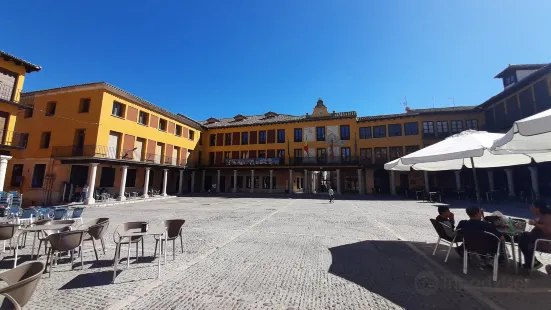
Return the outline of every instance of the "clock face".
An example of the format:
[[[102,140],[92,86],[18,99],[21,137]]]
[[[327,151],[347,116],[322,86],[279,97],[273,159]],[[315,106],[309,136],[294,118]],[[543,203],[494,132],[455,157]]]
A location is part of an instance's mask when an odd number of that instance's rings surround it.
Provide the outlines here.
[[[320,116],[322,116],[323,115],[323,111],[319,111],[318,114]]]

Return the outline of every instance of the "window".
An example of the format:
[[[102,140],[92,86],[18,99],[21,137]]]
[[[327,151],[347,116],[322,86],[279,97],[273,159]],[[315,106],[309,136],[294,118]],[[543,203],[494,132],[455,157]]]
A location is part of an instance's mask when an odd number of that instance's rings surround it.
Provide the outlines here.
[[[263,150],[259,151],[258,152],[258,158],[266,158],[266,151],[261,151]]]
[[[445,135],[449,133],[448,126],[448,122],[446,121],[437,121],[436,126],[437,124],[437,131],[439,135]]]
[[[344,159],[349,159],[351,155],[350,150],[350,148],[348,147],[343,147],[339,150],[341,150],[341,157]]]
[[[388,160],[387,153],[387,148],[385,147],[376,147],[378,148],[374,148],[375,162],[380,164],[381,163],[385,164]]]
[[[432,121],[425,121],[427,122],[423,122],[423,135],[426,136],[434,136],[434,122]]]
[[[245,159],[249,158],[249,152],[247,151],[241,151],[241,157],[239,158]]]
[[[359,129],[359,133],[360,139],[368,139],[372,138],[372,136],[371,127],[360,127]]]
[[[294,157],[297,158],[302,158],[303,153],[303,149],[294,149]]]
[[[44,180],[45,175],[46,165],[44,164],[35,164],[31,183],[31,187],[34,188],[42,188]]]
[[[452,120],[451,123],[451,133],[458,133],[463,131],[463,122],[460,120]]]
[[[381,125],[379,126],[374,126],[373,129],[373,137],[376,138],[381,138],[386,137],[386,127],[385,125]]]
[[[226,133],[225,136],[225,145],[231,145],[232,143],[232,134],[230,133]]]
[[[99,187],[113,187],[114,185],[116,169],[115,168],[107,167],[102,167]],[[152,180],[151,178],[150,181]]]
[[[340,128],[340,134],[341,140],[350,140],[350,126],[348,125],[341,125]]]
[[[51,136],[51,132],[43,132],[41,137],[40,148],[46,149],[49,148]]]
[[[266,131],[259,131],[259,144],[266,144]]]
[[[420,134],[419,133],[418,123],[416,122],[410,122],[404,124],[404,128],[405,136],[416,135]]]
[[[91,99],[89,98],[82,98],[84,99],[80,99],[79,110],[78,112],[81,113],[88,113],[89,111]]]
[[[248,132],[242,132],[241,137],[241,144],[243,145],[247,145],[248,143]]]
[[[21,133],[20,136],[20,140],[18,146],[25,148],[27,147],[28,143],[29,134],[27,133]]]
[[[158,129],[161,131],[167,131],[167,120],[163,119],[159,119],[159,125]]]
[[[47,116],[51,116],[55,115],[56,107],[56,102],[48,102],[46,108],[45,115]]]
[[[112,111],[112,115],[117,117],[124,118],[124,108],[125,106],[123,104],[116,101],[113,102]]]
[[[516,82],[516,75],[512,74],[514,75],[507,76],[503,78],[503,83],[504,87],[508,87],[507,86]]]
[[[399,146],[400,147],[389,147],[390,159],[391,160],[393,160],[399,158],[403,156],[403,147]]]
[[[277,157],[281,159],[284,159],[285,157],[285,150],[278,150],[277,153]]]
[[[137,169],[128,169],[127,172],[127,174],[125,186],[128,187],[135,187],[136,185],[136,181]]]
[[[417,151],[421,148],[417,145],[409,145],[411,146],[406,146],[405,149],[405,153],[406,155]]]
[[[316,140],[319,141],[325,141],[325,127],[316,127]]]
[[[302,142],[303,138],[302,140],[302,128],[295,128],[294,131],[294,142]]]
[[[284,143],[285,141],[285,129],[278,129],[277,132],[277,143]]]
[[[143,111],[139,111],[138,122],[139,124],[147,126],[149,123],[149,114]]]
[[[400,136],[402,136],[402,125],[400,124],[389,124],[388,127],[389,137]]]
[[[181,136],[182,134],[182,126],[178,125],[176,125],[175,131],[175,135],[177,136]]]
[[[28,108],[30,109],[25,109],[24,116],[24,118],[31,118],[33,115],[33,110],[35,109],[31,108]]]
[[[471,120],[466,120],[466,129],[478,130],[478,121],[475,119]]]
[[[208,145],[212,146],[215,146],[216,142],[216,134],[210,134],[210,144]]]
[[[373,152],[371,148],[360,148],[360,158],[363,163],[371,164],[373,155]]]
[[[213,165],[215,161],[215,153],[213,152],[209,152],[209,165]]]
[[[191,129],[189,129],[188,134],[188,138],[193,141],[194,141],[194,139],[195,131]]]
[[[13,187],[19,187],[22,185],[22,181],[23,169],[24,165],[22,164],[15,164],[14,163],[12,172],[10,185]]]

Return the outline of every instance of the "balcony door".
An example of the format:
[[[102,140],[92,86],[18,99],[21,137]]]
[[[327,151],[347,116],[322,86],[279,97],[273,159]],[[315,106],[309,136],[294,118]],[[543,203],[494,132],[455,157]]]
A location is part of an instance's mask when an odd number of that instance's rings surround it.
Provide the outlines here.
[[[136,151],[135,149],[134,154],[134,155],[133,159],[136,161],[141,161],[144,148],[144,144],[145,140],[140,138],[137,138],[135,144]]]
[[[72,156],[83,156],[84,151],[85,131],[84,129],[79,129],[75,130],[73,146]]]
[[[120,136],[119,134],[114,132],[110,132],[108,142],[107,158],[111,158],[116,159],[117,157],[119,144]]]

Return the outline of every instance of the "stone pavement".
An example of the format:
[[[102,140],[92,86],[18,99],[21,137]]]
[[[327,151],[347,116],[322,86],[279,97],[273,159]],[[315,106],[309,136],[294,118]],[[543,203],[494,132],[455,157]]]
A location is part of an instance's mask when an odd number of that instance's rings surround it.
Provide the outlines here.
[[[481,309],[517,308],[524,306],[541,309],[550,307],[547,288],[551,288],[547,275],[537,272],[531,279],[524,271],[515,276],[510,265],[500,270],[498,284],[491,284],[491,270],[483,271],[472,265],[467,276],[462,274],[462,261],[453,252],[448,263],[442,263],[447,246],[441,246],[436,256],[431,256],[436,236],[428,219],[436,215],[436,206],[432,204],[398,200],[338,200],[333,204],[318,199],[223,197],[181,197],[146,203],[87,208],[84,213],[85,218],[108,217],[112,220],[106,237],[107,253],[96,263],[90,242],[85,244],[84,271],[78,262],[72,271],[66,258],[54,268],[50,279],[46,273],[26,309],[326,309],[389,309],[414,308]],[[172,243],[169,247],[167,264],[162,264],[162,277],[156,280],[157,260],[152,258],[155,243],[152,237],[146,237],[145,257],[138,262],[131,258],[130,269],[126,269],[126,247],[122,252],[122,258],[115,284],[111,284],[114,249],[112,234],[118,224],[128,221],[145,220],[154,223],[173,218],[186,218],[183,254],[177,241],[176,259],[172,259]],[[4,269],[12,267],[11,252],[6,252],[0,267]],[[458,220],[466,217],[461,205],[453,205]],[[31,237],[22,251],[24,260],[29,260]],[[501,211],[517,213],[525,210],[505,208]]]

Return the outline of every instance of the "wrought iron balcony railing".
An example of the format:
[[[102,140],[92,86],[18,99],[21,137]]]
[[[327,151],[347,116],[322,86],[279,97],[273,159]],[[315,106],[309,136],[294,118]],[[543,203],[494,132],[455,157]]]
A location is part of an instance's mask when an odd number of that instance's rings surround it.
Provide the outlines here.
[[[0,147],[7,147],[19,149],[23,149],[26,148],[28,140],[28,135],[27,133],[23,133],[11,131],[0,130]]]
[[[106,159],[112,159],[132,161],[179,166],[186,166],[186,161],[182,160],[179,162],[177,157],[173,156],[164,156],[160,154],[146,153],[142,153],[135,149],[127,150],[119,150],[118,148],[98,145],[85,145],[83,146],[57,146],[52,148],[52,157],[56,158],[71,157],[90,157]]]

